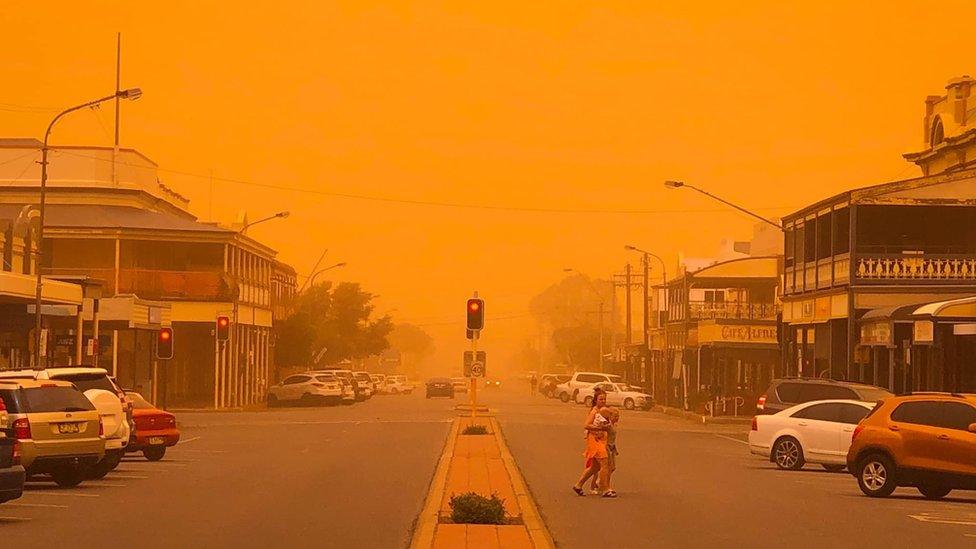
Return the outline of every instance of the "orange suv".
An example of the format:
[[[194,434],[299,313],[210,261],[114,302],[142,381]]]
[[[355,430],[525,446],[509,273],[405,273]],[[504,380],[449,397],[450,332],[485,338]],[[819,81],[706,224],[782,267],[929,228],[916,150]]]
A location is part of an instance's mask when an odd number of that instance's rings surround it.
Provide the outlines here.
[[[884,399],[856,426],[847,458],[848,470],[854,475],[863,493],[873,497],[888,497],[898,486],[914,486],[928,499],[944,498],[952,489],[976,490],[976,395],[940,393],[917,393],[910,395]]]

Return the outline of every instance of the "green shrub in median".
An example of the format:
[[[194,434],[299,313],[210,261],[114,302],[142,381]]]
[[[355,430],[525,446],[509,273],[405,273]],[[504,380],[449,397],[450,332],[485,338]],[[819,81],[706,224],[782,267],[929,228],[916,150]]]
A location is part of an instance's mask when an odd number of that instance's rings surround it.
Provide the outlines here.
[[[490,498],[472,492],[452,496],[449,503],[451,510],[451,518],[454,523],[461,524],[493,524],[500,525],[506,523],[504,505],[504,500],[500,498],[493,492]]]
[[[488,434],[486,426],[482,425],[473,424],[465,427],[461,434],[466,435],[484,435]]]

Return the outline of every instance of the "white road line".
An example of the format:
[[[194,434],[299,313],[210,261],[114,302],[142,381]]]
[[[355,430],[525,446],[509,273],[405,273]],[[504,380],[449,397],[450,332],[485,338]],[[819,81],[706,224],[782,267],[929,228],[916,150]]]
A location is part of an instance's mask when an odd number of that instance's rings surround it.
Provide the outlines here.
[[[32,503],[6,503],[2,505],[6,508],[13,507],[45,508],[69,509],[69,506],[65,505],[50,504]]]
[[[739,443],[748,445],[748,442],[736,438],[718,434],[712,434],[715,436],[724,439]]]
[[[25,491],[23,496],[34,495],[57,496],[72,497],[101,497],[100,494],[88,494],[73,492],[39,490],[41,491]]]
[[[198,440],[202,438],[202,436],[198,436],[187,439],[180,440],[177,444],[183,444],[191,442]]]
[[[0,517],[0,522],[5,521],[20,521],[24,522],[33,520],[32,518],[24,517],[1,516]]]
[[[99,480],[91,480],[87,481],[91,486],[106,487],[127,487],[127,484],[116,483],[108,482],[103,482]]]
[[[946,519],[920,515],[908,515],[909,517],[922,522],[946,524],[972,526],[976,526],[976,521],[970,521]]]
[[[127,475],[116,475],[112,474],[109,478],[116,480],[128,480],[145,479],[149,479],[149,476]]]

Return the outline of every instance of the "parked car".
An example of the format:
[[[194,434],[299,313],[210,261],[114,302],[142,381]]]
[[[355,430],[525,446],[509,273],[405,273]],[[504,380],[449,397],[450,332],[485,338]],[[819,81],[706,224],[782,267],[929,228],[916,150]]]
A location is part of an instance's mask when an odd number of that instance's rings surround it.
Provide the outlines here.
[[[321,370],[317,370],[317,372],[330,373],[344,380],[350,385],[354,395],[354,401],[365,401],[367,398],[367,388],[363,386],[361,381],[357,380],[353,371],[347,369],[335,368],[326,368]]]
[[[467,393],[469,390],[470,381],[469,378],[463,377],[455,377],[451,379],[455,393]]]
[[[754,416],[748,438],[751,453],[768,459],[781,469],[790,470],[799,470],[807,463],[822,465],[826,470],[835,472],[843,470],[846,464],[846,457],[855,427],[873,408],[874,404],[857,400],[825,400],[800,404],[771,415]]]
[[[391,375],[387,377],[387,383],[390,394],[410,394],[414,388],[413,384],[409,383],[405,375]]]
[[[275,407],[285,404],[297,404],[308,406],[339,402],[343,396],[342,381],[330,373],[310,373],[289,376],[277,384],[268,388],[267,403],[269,407]]]
[[[126,397],[133,407],[133,412],[136,428],[133,432],[126,450],[127,453],[142,452],[145,458],[150,461],[157,461],[163,458],[168,447],[174,446],[179,442],[180,433],[177,427],[175,415],[157,408],[146,400],[142,395],[136,392],[126,391]]]
[[[13,437],[13,431],[7,429],[9,416],[2,398],[0,398],[0,444],[0,503],[20,498],[22,494],[26,475],[23,467],[19,461],[19,449],[17,439]],[[10,435],[5,434],[9,431]]]
[[[426,398],[430,399],[435,396],[447,397],[453,399],[454,397],[454,388],[452,380],[449,378],[439,377],[429,379],[426,383]]]
[[[773,414],[802,403],[824,400],[855,400],[874,403],[882,399],[892,397],[892,393],[883,388],[865,384],[814,378],[784,378],[773,380],[765,393],[758,398],[757,405],[757,414]]]
[[[363,395],[365,401],[371,398],[375,392],[372,378],[368,372],[354,372],[353,377],[360,387],[360,391]]]
[[[557,386],[556,390],[558,398],[563,402],[576,401],[577,393],[582,389],[591,388],[598,383],[617,383],[621,381],[621,377],[617,375],[601,373],[587,372],[575,372],[568,381]]]
[[[371,379],[373,383],[374,389],[374,394],[383,394],[387,392],[386,387],[386,376],[383,374],[370,374]]]
[[[124,455],[134,424],[132,406],[125,397],[125,393],[109,375],[104,368],[82,367],[54,367],[41,370],[21,370],[0,372],[0,379],[27,379],[68,381],[79,389],[92,403],[100,414],[105,441],[105,452],[102,460],[88,470],[90,477],[95,479],[102,478],[117,467]]]
[[[100,414],[93,403],[76,387],[69,382],[49,380],[5,379],[0,381],[0,397],[4,402],[8,412],[14,436],[17,440],[21,463],[27,475],[49,474],[59,486],[70,487],[78,485],[89,476],[89,470],[104,459],[106,442],[102,432],[102,423]]]
[[[556,386],[570,380],[573,376],[566,374],[545,374],[539,379],[538,388],[539,392],[549,398],[553,398],[556,397]]]
[[[622,383],[600,383],[591,387],[582,389],[577,393],[576,402],[588,406],[592,406],[595,388],[599,387],[607,393],[607,405],[610,406],[622,407],[629,410],[637,409],[644,410],[650,409],[654,405],[654,400],[652,396],[643,392],[638,388]]]
[[[912,395],[888,398],[879,403],[868,416],[855,428],[851,445],[846,457],[848,469],[855,477],[862,492],[871,497],[887,497],[899,486],[915,486],[927,499],[941,499],[955,489],[976,490],[976,395],[917,393]]]

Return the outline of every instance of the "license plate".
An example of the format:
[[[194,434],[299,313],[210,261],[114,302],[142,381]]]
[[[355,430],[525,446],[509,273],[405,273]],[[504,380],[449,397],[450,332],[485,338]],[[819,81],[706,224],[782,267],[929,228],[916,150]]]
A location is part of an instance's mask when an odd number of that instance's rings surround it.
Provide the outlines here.
[[[79,425],[76,423],[62,423],[58,425],[58,432],[61,434],[66,434],[79,433]]]
[[[166,441],[164,437],[149,437],[148,441],[150,445],[161,445],[165,444]]]

